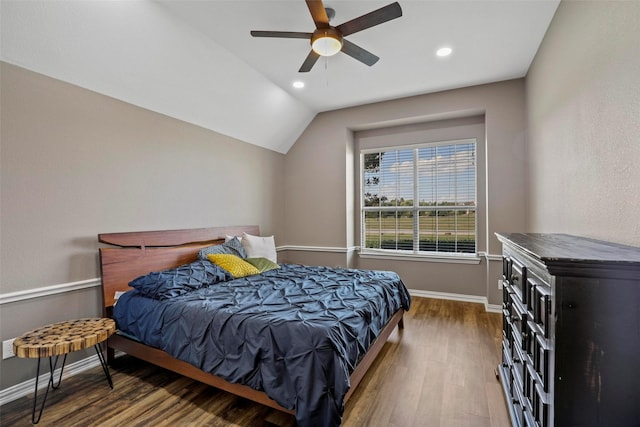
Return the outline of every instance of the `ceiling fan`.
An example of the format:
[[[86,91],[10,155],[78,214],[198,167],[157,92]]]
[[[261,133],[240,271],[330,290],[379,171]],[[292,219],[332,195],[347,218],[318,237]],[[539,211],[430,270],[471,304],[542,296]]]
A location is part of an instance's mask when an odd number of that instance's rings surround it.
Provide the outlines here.
[[[309,72],[320,56],[331,56],[341,51],[366,65],[371,66],[379,60],[377,56],[344,38],[344,37],[402,16],[402,11],[398,1],[334,27],[329,24],[330,19],[334,16],[335,10],[328,8],[326,10],[321,0],[305,0],[317,29],[313,33],[281,31],[250,31],[252,37],[293,38],[310,39],[312,48],[298,72]]]

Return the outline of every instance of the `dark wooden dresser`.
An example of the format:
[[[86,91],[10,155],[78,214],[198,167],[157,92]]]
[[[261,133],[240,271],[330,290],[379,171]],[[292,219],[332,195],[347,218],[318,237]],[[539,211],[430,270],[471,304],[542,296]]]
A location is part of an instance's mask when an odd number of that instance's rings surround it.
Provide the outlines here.
[[[535,234],[501,233],[496,235],[503,245],[503,349],[502,362],[498,368],[513,426],[565,427],[576,426],[640,426],[640,248],[627,246],[562,234]]]

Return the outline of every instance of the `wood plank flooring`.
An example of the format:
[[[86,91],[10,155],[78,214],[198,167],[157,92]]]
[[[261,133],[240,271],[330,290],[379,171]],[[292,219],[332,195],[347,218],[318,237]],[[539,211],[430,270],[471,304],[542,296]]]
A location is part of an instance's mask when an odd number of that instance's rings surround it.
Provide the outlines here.
[[[506,427],[510,426],[500,383],[493,372],[500,360],[501,314],[486,313],[480,304],[414,297],[411,310],[405,315],[405,330],[394,331],[374,364],[348,402],[343,419],[343,426],[438,427],[489,426]],[[124,355],[110,367],[115,389],[110,390],[101,368],[97,367],[64,380],[60,389],[50,392],[39,426],[184,426],[295,427],[294,417],[218,390]],[[33,394],[0,407],[0,426],[29,426]]]

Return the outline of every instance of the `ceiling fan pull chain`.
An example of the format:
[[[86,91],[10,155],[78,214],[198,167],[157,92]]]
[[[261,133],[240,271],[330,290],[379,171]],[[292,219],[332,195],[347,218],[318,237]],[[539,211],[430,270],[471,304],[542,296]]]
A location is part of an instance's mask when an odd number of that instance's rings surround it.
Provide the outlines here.
[[[329,62],[327,57],[325,57],[325,75],[326,87],[328,90],[329,86],[328,63]]]

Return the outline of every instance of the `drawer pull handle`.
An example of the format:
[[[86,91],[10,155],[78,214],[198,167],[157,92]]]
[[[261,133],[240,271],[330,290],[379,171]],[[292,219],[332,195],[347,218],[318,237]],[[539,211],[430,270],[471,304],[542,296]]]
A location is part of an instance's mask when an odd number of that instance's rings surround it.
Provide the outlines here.
[[[520,278],[516,275],[512,275],[511,277],[511,281],[513,282],[517,282],[519,279]]]

